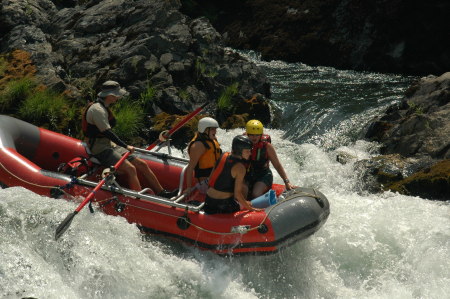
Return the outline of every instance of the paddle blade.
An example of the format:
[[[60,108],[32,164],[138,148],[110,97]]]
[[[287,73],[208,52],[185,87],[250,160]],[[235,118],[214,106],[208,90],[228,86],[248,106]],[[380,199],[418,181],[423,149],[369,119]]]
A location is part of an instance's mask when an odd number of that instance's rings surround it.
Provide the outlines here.
[[[68,215],[61,224],[57,227],[55,235],[55,240],[58,240],[63,233],[67,230],[71,223],[73,219],[76,215],[79,212],[74,211],[74,212]]]

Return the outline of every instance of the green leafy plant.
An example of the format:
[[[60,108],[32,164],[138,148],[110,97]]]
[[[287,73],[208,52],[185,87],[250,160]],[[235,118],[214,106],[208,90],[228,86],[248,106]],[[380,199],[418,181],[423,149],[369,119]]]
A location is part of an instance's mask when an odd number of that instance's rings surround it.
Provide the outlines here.
[[[413,110],[415,114],[422,115],[424,113],[423,108],[421,105],[414,103],[410,101],[408,103],[409,107]]]
[[[186,101],[190,99],[191,96],[190,95],[186,90],[180,90],[179,92],[179,96],[182,100]]]
[[[225,89],[221,94],[218,100],[217,105],[219,110],[231,110],[232,106],[232,102],[231,100],[233,96],[235,96],[238,92],[239,83],[235,82],[226,88]]]
[[[217,70],[216,70],[212,67],[208,67],[208,66],[201,57],[195,61],[195,63],[196,77],[199,78],[202,76],[213,78],[217,76],[218,74]]]
[[[206,64],[202,61],[199,59],[198,58],[195,62],[196,77],[198,78],[205,74],[206,72]]]
[[[147,84],[147,88],[140,94],[138,102],[144,109],[144,111],[147,111],[152,105],[154,101],[157,90],[155,86],[153,86],[150,82]]]

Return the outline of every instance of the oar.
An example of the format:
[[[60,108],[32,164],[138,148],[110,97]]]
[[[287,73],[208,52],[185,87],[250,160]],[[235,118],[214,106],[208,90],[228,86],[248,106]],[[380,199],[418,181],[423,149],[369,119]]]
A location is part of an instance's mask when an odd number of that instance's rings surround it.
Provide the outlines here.
[[[165,138],[169,138],[169,137],[183,126],[196,115],[205,107],[210,103],[208,102],[206,103],[205,103],[189,114],[185,116],[183,120],[182,120],[165,134],[162,136]],[[160,143],[163,142],[158,139],[156,141],[149,145],[146,149],[146,150],[150,150],[152,149]]]
[[[75,210],[75,211],[68,215],[61,224],[57,227],[55,235],[55,240],[58,240],[61,235],[67,230],[71,223],[73,219],[88,202],[91,201],[97,191],[101,188],[108,178],[108,176],[105,176],[89,194],[83,201]],[[129,156],[131,152],[127,152],[127,153],[123,155],[119,161],[114,165],[114,169],[118,169],[125,159]]]

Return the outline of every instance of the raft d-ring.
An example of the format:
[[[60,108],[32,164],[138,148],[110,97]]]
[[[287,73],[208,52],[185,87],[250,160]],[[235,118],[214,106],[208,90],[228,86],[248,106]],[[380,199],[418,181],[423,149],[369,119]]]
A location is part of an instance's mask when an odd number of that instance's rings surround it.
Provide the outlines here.
[[[123,202],[119,201],[119,199],[115,196],[114,195],[114,199],[116,202],[115,206],[114,204],[114,209],[119,213],[123,212],[125,208],[125,204]]]
[[[257,229],[259,233],[264,234],[268,232],[268,228],[265,224],[261,224],[258,228],[259,229]]]
[[[190,219],[186,216],[182,216],[184,217],[179,217],[177,220],[177,225],[180,229],[185,230],[189,228],[190,226]]]

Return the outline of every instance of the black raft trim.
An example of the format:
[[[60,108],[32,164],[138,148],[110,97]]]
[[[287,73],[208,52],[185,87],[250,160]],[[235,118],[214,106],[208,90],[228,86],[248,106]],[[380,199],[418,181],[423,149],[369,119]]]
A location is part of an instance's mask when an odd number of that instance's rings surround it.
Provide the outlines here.
[[[296,241],[303,239],[311,235],[321,227],[321,221],[317,220],[310,224],[301,228],[278,240],[270,242],[239,243],[237,244],[233,243],[216,245],[214,244],[208,244],[182,236],[157,230],[150,228],[138,225],[138,228],[143,232],[149,234],[156,234],[177,239],[202,249],[211,250],[227,250],[249,248],[259,248],[263,249],[265,248],[276,247],[276,250],[268,251],[240,252],[232,253],[234,255],[266,255],[276,253],[278,250],[292,244]],[[223,253],[222,255],[228,255],[231,253]],[[303,235],[302,234],[309,231],[307,234]],[[281,245],[286,242],[286,246]]]

